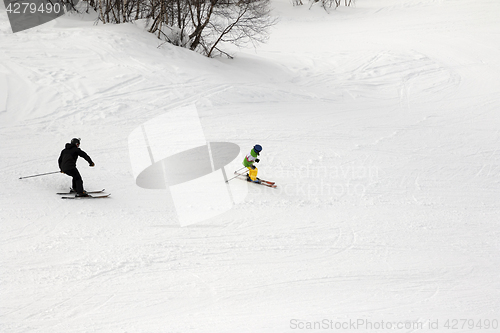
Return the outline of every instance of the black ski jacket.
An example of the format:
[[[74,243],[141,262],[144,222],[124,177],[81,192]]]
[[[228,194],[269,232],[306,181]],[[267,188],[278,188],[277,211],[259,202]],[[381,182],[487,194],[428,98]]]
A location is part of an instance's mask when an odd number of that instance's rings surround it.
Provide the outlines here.
[[[62,151],[58,160],[59,167],[62,172],[76,168],[76,162],[79,156],[83,158],[92,166],[93,162],[89,156],[83,151],[75,145],[70,143],[67,143]]]

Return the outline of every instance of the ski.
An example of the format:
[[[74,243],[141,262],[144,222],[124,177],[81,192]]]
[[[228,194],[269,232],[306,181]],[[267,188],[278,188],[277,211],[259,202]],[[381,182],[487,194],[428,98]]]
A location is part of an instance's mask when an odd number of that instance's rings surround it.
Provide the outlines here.
[[[278,186],[273,182],[269,181],[258,178],[260,181],[259,183],[251,182],[247,181],[247,175],[235,172],[234,174],[236,174],[238,179],[252,183],[257,185],[261,185],[273,188],[275,188]]]
[[[260,181],[268,184],[273,185],[276,183],[272,181],[269,181],[258,178]],[[240,176],[246,177],[247,175],[236,172],[233,173]]]
[[[262,179],[260,183],[249,182],[249,183],[258,184],[256,185],[261,185],[273,188],[275,188],[278,186],[275,184],[270,184],[266,182],[263,182]]]
[[[90,196],[62,196],[61,199],[91,199],[106,198],[110,196],[110,194],[106,194],[104,195],[100,195],[94,196],[88,195]]]
[[[86,193],[90,194],[94,194],[101,193],[105,191],[105,189],[101,189],[103,190],[90,191],[86,191]],[[76,194],[76,192],[60,192],[55,194],[59,195],[67,195]]]

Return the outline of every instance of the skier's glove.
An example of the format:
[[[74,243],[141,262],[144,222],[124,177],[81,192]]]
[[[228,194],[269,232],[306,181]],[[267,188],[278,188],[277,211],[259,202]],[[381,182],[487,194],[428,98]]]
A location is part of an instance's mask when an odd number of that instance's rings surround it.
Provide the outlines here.
[[[95,165],[93,162],[89,164],[90,167],[94,167]]]
[[[260,159],[256,159],[255,162],[258,163],[260,162]]]

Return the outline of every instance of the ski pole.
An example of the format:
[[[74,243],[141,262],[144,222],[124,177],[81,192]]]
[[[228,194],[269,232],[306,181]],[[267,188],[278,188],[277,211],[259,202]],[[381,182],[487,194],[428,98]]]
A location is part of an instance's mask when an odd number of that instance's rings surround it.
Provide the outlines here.
[[[51,174],[60,173],[62,172],[60,171],[54,171],[56,172],[51,172],[47,173],[39,174],[29,176],[21,177],[18,179],[22,179],[35,177],[47,175]]]
[[[247,167],[245,167],[245,166],[235,171],[235,173]]]
[[[226,181],[227,184],[230,180],[231,180],[239,176],[237,175],[233,177]],[[239,169],[234,172],[235,173],[236,173],[241,170],[247,167],[243,167]]]

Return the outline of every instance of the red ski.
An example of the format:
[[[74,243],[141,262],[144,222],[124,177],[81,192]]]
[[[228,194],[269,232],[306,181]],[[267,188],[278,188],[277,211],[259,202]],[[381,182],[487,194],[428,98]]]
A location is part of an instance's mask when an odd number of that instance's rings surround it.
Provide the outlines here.
[[[247,175],[238,173],[239,172],[234,172],[234,174],[236,174],[238,179],[246,181],[254,184],[261,185],[273,188],[276,188],[277,186],[275,183],[275,182],[264,180],[258,178],[256,179],[260,181],[258,182],[248,181],[247,179]]]

